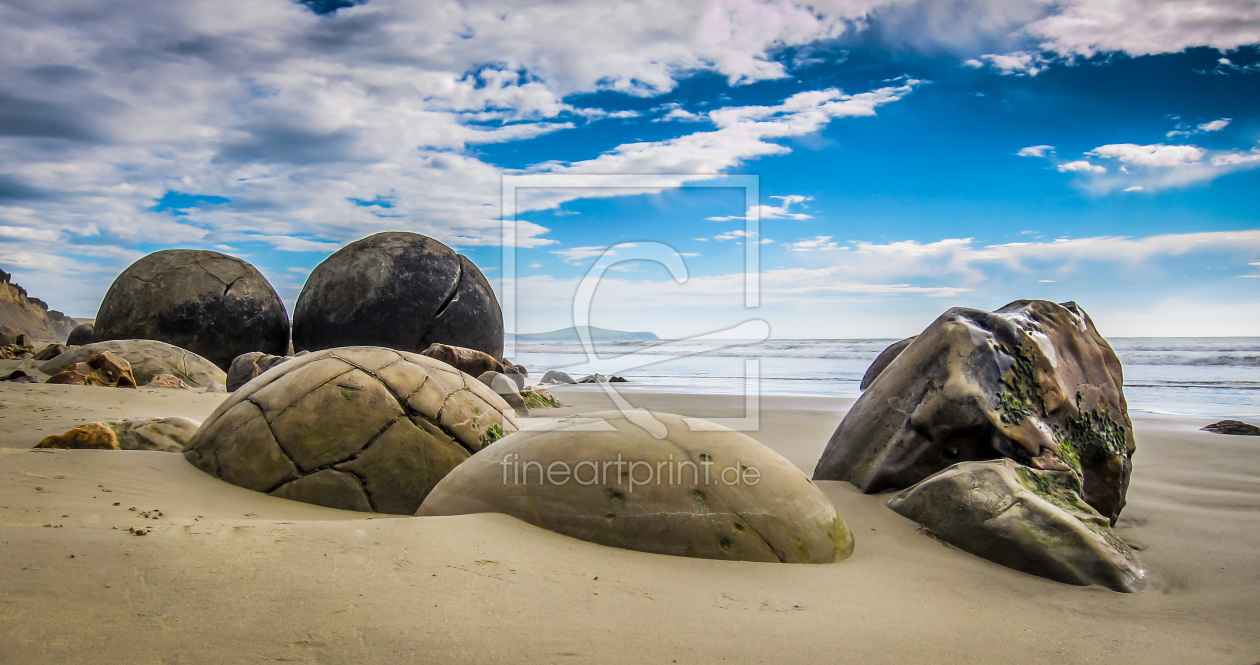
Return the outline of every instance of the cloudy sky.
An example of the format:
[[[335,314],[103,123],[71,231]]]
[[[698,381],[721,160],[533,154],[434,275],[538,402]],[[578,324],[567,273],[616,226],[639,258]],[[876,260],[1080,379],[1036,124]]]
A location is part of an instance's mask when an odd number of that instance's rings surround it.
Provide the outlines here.
[[[669,174],[679,186],[653,190],[568,187],[531,192],[518,198],[515,291],[521,332],[569,326],[575,287],[606,247],[619,245],[591,306],[594,325],[680,336],[725,329],[750,319],[765,319],[775,337],[897,337],[914,334],[951,305],[991,309],[1018,298],[1076,299],[1108,335],[1260,335],[1260,3],[1255,0],[839,0],[582,1],[260,0],[0,0],[0,265],[33,293],[73,316],[92,317],[112,278],[135,258],[164,247],[208,248],[243,257],[264,272],[291,308],[310,269],[348,242],[381,230],[408,230],[432,235],[471,257],[494,283],[501,280],[502,176],[534,174]],[[760,251],[761,308],[745,308],[745,243]],[[723,173],[757,175],[759,204],[746,210],[743,190],[712,186]],[[652,255],[664,242],[685,261],[687,279],[679,284]],[[745,213],[760,217],[760,233],[745,233]]]

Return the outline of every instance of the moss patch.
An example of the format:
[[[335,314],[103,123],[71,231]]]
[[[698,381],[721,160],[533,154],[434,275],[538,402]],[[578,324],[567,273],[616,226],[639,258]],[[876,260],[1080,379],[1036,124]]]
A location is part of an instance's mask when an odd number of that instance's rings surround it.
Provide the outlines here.
[[[564,406],[559,400],[553,397],[549,398],[541,394],[528,390],[520,392],[527,409],[546,408],[560,408]]]
[[[1036,374],[1033,358],[1020,347],[1009,347],[1003,344],[999,349],[1013,359],[1010,377],[1004,377],[999,381],[1005,390],[998,393],[998,410],[1003,423],[1018,426],[1027,418],[1037,416],[1044,416],[1045,409],[1041,386]]]
[[[506,435],[500,424],[496,423],[492,423],[487,429],[479,438],[480,442],[483,448],[502,438]]]

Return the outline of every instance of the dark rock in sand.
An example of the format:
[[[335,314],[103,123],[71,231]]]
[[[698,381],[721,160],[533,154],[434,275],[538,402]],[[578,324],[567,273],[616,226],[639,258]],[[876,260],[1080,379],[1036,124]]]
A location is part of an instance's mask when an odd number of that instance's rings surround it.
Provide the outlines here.
[[[653,553],[726,560],[798,563],[831,563],[848,557],[853,551],[853,537],[831,502],[793,464],[748,436],[704,421],[665,413],[632,412],[631,417],[661,431],[662,438],[615,411],[566,418],[555,429],[521,431],[503,438],[455,468],[430,494],[416,514],[424,517],[496,512],[509,515],[545,529],[598,544]],[[663,474],[677,473],[671,481],[648,481],[648,468]],[[611,472],[598,477],[604,461]],[[564,482],[556,475],[567,466]],[[628,476],[614,463],[620,458]],[[553,474],[546,482],[543,469]]]
[[[293,342],[296,350],[316,350],[349,345],[372,345],[419,353],[435,342],[478,350],[497,358],[503,355],[504,332],[501,310],[488,281],[473,263],[437,240],[415,233],[391,232],[377,234],[350,244],[329,257],[312,271],[298,300],[293,319]]]
[[[422,355],[440,361],[474,377],[478,377],[486,372],[504,373],[504,367],[501,361],[487,353],[471,349],[444,344],[434,343],[420,353]]]
[[[934,536],[963,550],[1010,568],[1070,584],[1104,586],[1117,591],[1132,592],[1140,589],[1145,574],[1130,547],[1111,530],[1109,520],[1079,498],[1080,480],[1074,471],[1043,471],[1023,466],[1010,459],[959,463],[894,496],[886,504],[896,512],[928,528]]]
[[[909,344],[915,340],[917,336],[913,336],[908,338],[895,342],[884,349],[871,364],[865,373],[860,383],[860,390],[866,390],[870,385],[878,376]]]
[[[255,378],[273,367],[291,359],[294,356],[279,356],[255,352],[250,352],[237,357],[232,362],[227,373],[226,391],[234,392],[251,380]]]
[[[251,350],[283,355],[288,345],[289,321],[282,302],[267,280],[250,264],[240,259],[211,251],[176,249],[156,252],[140,259],[121,273],[105,296],[95,322],[94,341],[146,339],[164,342],[191,351],[226,369],[235,357]]]
[[[349,347],[320,351],[291,359],[243,386],[223,402],[195,433],[184,454],[193,465],[230,483],[276,496],[334,508],[412,515],[433,486],[461,462],[502,435],[519,429],[515,414],[502,399],[482,383],[438,361],[415,354],[376,347]]]
[[[91,356],[108,351],[127,361],[130,365],[136,380],[141,384],[147,384],[160,374],[170,374],[179,378],[192,387],[205,387],[214,382],[225,383],[226,373],[205,358],[184,349],[162,342],[151,340],[118,340],[96,343],[71,349],[38,367],[41,372],[51,375],[58,373],[79,362],[84,362]]]
[[[543,374],[540,384],[546,385],[569,384],[573,384],[577,383],[568,373],[558,370],[550,370]]]
[[[1044,301],[1017,301],[993,313],[959,307],[946,312],[890,363],[850,409],[829,442],[815,470],[815,479],[850,481],[867,493],[906,488],[958,462],[1006,457],[1037,469],[1075,469],[1083,478],[1084,500],[1114,523],[1124,505],[1135,444],[1122,389],[1121,363],[1086,314],[1073,303],[1057,304]]]
[[[589,375],[577,380],[576,383],[581,384],[604,383],[608,383],[609,381],[607,377],[596,372],[595,374]]]
[[[1260,427],[1239,421],[1235,420],[1224,420],[1203,427],[1201,431],[1206,431],[1221,434],[1251,436],[1260,436]]]
[[[64,353],[67,349],[65,345],[57,343],[46,345],[43,349],[33,356],[32,360],[43,361],[52,359]]]
[[[94,341],[94,325],[91,323],[83,323],[74,328],[70,333],[66,341],[67,346],[80,346],[89,344]]]

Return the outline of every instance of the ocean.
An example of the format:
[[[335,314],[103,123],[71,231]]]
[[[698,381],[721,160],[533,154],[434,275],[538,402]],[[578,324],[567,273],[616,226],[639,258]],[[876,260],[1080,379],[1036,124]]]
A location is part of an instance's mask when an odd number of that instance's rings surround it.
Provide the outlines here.
[[[525,365],[535,381],[548,369],[563,369],[578,378],[592,372],[623,375],[634,385],[658,386],[680,391],[741,394],[750,380],[758,382],[761,394],[858,397],[861,377],[879,352],[895,339],[774,339],[757,342],[743,340],[650,342],[605,342],[596,346],[597,358],[588,360],[579,344],[568,342],[533,342],[516,344],[514,362]],[[1260,337],[1208,338],[1109,338],[1123,365],[1125,394],[1131,411],[1154,414],[1253,419],[1260,418]]]

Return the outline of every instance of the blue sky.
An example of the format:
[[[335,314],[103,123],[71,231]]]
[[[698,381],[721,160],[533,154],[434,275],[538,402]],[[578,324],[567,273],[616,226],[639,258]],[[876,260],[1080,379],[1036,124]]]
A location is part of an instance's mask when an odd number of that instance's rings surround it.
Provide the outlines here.
[[[914,334],[951,305],[992,309],[1019,298],[1076,299],[1108,335],[1255,335],[1260,326],[1260,5],[1242,0],[984,1],[837,0],[804,6],[785,0],[716,0],[706,3],[622,2],[424,3],[378,0],[361,3],[253,0],[229,17],[200,0],[183,3],[4,3],[0,17],[0,264],[33,293],[74,316],[92,316],[112,277],[139,255],[166,247],[205,247],[244,257],[264,272],[292,308],[307,272],[340,246],[376,231],[409,230],[435,236],[466,254],[495,282],[501,279],[499,185],[504,174],[669,174],[680,187],[652,191],[553,189],[522,201],[516,285],[519,330],[529,332],[570,326],[574,289],[603,249],[619,243],[667,243],[684,257],[689,279],[677,284],[664,267],[620,247],[592,302],[592,324],[681,336],[728,329],[747,319],[764,319],[775,337],[897,337]],[[744,242],[761,250],[761,308],[744,308]],[[740,189],[700,187],[721,174],[757,175],[761,208],[745,211]],[[760,237],[740,237],[744,212],[760,215]]]

